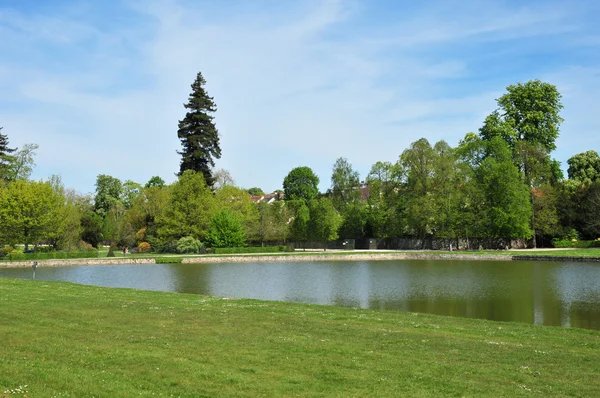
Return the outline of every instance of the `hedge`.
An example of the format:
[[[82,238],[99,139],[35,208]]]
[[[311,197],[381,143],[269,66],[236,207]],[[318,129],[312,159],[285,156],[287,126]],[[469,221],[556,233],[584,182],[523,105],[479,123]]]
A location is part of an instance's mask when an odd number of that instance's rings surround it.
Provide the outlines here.
[[[21,261],[38,260],[61,259],[68,259],[91,258],[95,258],[98,256],[97,252],[52,252],[42,253],[38,252],[30,253],[12,252],[7,255],[7,259],[11,261]]]
[[[600,247],[600,240],[578,240],[574,241],[568,240],[553,240],[552,245],[556,248],[587,248]]]
[[[286,250],[286,246],[266,246],[262,247],[244,247],[222,248],[214,248],[214,254],[231,254],[254,253],[262,253],[283,252]]]

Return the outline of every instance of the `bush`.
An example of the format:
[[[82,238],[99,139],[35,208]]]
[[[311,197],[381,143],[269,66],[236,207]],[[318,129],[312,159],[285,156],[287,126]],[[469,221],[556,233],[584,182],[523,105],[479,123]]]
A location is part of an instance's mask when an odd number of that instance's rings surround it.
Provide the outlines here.
[[[281,252],[286,251],[286,246],[267,246],[263,247],[238,247],[218,248],[214,248],[214,254],[227,254],[250,253],[264,253]]]
[[[592,240],[588,241],[584,240],[580,241],[576,240],[575,241],[571,240],[562,240],[556,239],[552,241],[552,245],[556,248],[585,248],[600,247],[600,241],[596,240]]]
[[[107,257],[115,257],[115,255],[114,251],[119,249],[113,244],[111,244],[109,248],[109,250],[107,254]]]
[[[95,248],[90,244],[82,240],[78,243],[78,250],[80,251],[97,252],[97,249]]]
[[[15,250],[14,248],[9,245],[4,245],[0,251],[0,257],[4,257],[9,255],[11,252]]]
[[[26,260],[26,254],[17,250],[13,250],[6,256],[8,257],[10,261],[22,261]]]
[[[147,242],[141,242],[138,246],[138,253],[149,253],[151,250],[151,245]]]
[[[203,248],[203,244],[197,239],[191,236],[187,236],[179,239],[176,246],[178,254],[179,253],[185,254],[190,253],[199,253],[202,248]]]

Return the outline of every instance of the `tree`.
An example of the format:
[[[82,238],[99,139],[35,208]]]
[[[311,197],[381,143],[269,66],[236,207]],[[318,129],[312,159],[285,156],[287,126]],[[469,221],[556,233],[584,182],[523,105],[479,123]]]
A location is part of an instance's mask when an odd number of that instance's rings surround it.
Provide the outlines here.
[[[499,137],[507,143],[512,151],[513,160],[522,173],[525,184],[530,188],[530,202],[534,208],[536,198],[533,194],[533,189],[552,180],[553,165],[549,155],[556,147],[555,142],[558,137],[560,125],[563,120],[560,116],[560,111],[563,107],[560,94],[555,86],[538,80],[533,80],[523,84],[511,85],[507,87],[507,93],[500,97],[497,101],[499,108],[486,118],[483,126],[480,130],[480,134],[486,141],[494,137]],[[535,222],[535,214],[532,210],[530,224],[533,229]]]
[[[110,208],[122,203],[123,185],[119,179],[108,175],[101,174],[97,176],[95,187],[96,185],[96,193],[94,199],[94,210],[103,218],[108,212]]]
[[[290,232],[291,238],[297,241],[306,242],[309,237],[308,231],[310,219],[310,212],[309,208],[304,200],[297,200],[295,201],[289,201],[287,202],[293,210],[294,216],[292,221],[290,225]]]
[[[141,185],[135,182],[130,180],[126,180],[122,185],[122,192],[121,196],[122,202],[125,208],[126,209],[130,209],[132,205],[135,200],[140,194],[142,189]]]
[[[191,170],[186,170],[179,177],[177,182],[172,186],[168,204],[164,212],[160,213],[156,221],[158,238],[163,242],[150,242],[152,246],[159,249],[169,242],[175,241],[185,236],[191,236],[202,241],[205,237],[215,208],[215,199],[210,189],[206,184],[202,173]]]
[[[26,252],[30,244],[39,242],[47,237],[51,230],[57,226],[61,199],[48,182],[41,182],[18,180],[9,183],[6,187],[0,190],[0,240],[13,244],[24,243]]]
[[[486,235],[493,238],[528,238],[532,236],[531,223],[532,206],[529,198],[530,194],[528,186],[523,183],[520,172],[512,161],[510,149],[506,142],[499,137],[494,137],[490,140],[485,142],[487,155],[483,160],[476,172],[479,186],[483,194],[483,217]]]
[[[191,170],[202,173],[208,187],[212,188],[215,182],[211,169],[214,165],[214,159],[219,159],[221,155],[218,132],[213,121],[213,114],[217,109],[212,97],[208,96],[204,88],[206,81],[200,71],[191,87],[193,92],[189,95],[188,103],[183,106],[188,110],[183,120],[179,121],[178,128],[178,136],[183,148],[178,154],[182,155],[179,176],[187,170]]]
[[[17,150],[16,149],[8,147],[8,137],[1,133],[3,127],[0,127],[0,179],[8,179],[8,169],[14,160],[14,156],[9,155]]]
[[[229,171],[224,169],[218,169],[213,173],[215,183],[214,184],[214,188],[219,189],[223,188],[227,186],[234,186],[235,182]]]
[[[497,101],[499,108],[488,117],[480,131],[482,138],[488,140],[495,136],[499,136],[506,141],[513,151],[520,141],[538,145],[548,153],[556,148],[555,142],[559,134],[559,127],[563,120],[559,114],[563,106],[561,102],[561,95],[555,86],[538,80],[533,80],[524,84],[520,83],[507,87],[507,93],[500,97]]]
[[[152,185],[141,190],[140,195],[135,198],[130,209],[126,212],[125,219],[124,231],[134,234],[136,243],[148,241],[154,249],[160,250],[164,248],[157,239],[157,221],[165,212],[168,206],[170,199],[170,187],[157,185]]]
[[[398,163],[394,164],[387,162],[376,162],[372,167],[367,177],[368,193],[368,205],[366,212],[365,235],[380,238],[388,237],[394,235],[400,235],[404,228],[403,204],[400,200],[401,198],[398,194],[403,176],[403,171]]]
[[[6,172],[6,180],[10,181],[23,180],[29,179],[35,166],[34,157],[38,148],[38,144],[25,144],[22,149],[18,150],[12,157],[11,155],[12,160],[8,164]]]
[[[84,213],[81,219],[81,226],[82,230],[81,237],[83,241],[89,243],[94,247],[98,247],[98,245],[102,240],[102,218],[95,212],[90,210]]]
[[[47,235],[47,241],[56,249],[74,251],[78,249],[82,234],[81,220],[85,207],[89,205],[87,198],[81,196],[71,189],[65,189],[64,185],[60,176],[52,175],[48,181],[58,198],[60,205],[57,209],[58,213],[56,225],[52,227]]]
[[[360,180],[359,173],[353,170],[351,165],[346,158],[339,157],[335,162],[331,178],[331,197],[334,207],[342,213],[346,206],[355,201],[360,200]]]
[[[145,188],[156,187],[157,187],[161,188],[165,186],[165,182],[161,177],[157,176],[152,176],[149,181],[145,184]]]
[[[232,186],[226,186],[217,190],[215,193],[216,210],[227,209],[236,214],[242,223],[245,232],[247,236],[251,236],[253,231],[256,231],[256,225],[259,219],[259,214],[257,208],[245,190]]]
[[[254,187],[247,190],[247,192],[251,195],[255,196],[259,196],[264,195],[264,191],[262,189],[257,187]]]
[[[428,234],[433,234],[434,220],[436,215],[434,202],[432,193],[433,189],[435,166],[437,158],[436,153],[427,140],[423,138],[412,143],[410,147],[404,151],[400,157],[400,162],[406,176],[407,202],[406,207],[407,211],[406,214],[408,226],[412,230],[413,234],[422,239]]]
[[[593,150],[590,150],[585,152],[577,154],[569,158],[567,162],[569,166],[568,171],[567,170],[569,179],[590,183],[600,179],[600,157],[597,152]]]
[[[284,179],[283,183],[284,199],[287,201],[302,200],[307,203],[318,196],[319,191],[318,190],[319,179],[309,167],[303,166],[294,168]]]
[[[212,247],[220,248],[223,247],[240,247],[245,245],[246,237],[242,223],[238,215],[227,209],[219,210],[213,217],[207,234],[207,240]]]
[[[342,221],[341,217],[333,205],[332,201],[328,197],[323,197],[319,199],[314,199],[309,202],[310,217],[309,226],[309,237],[317,241],[323,242],[325,251],[327,247],[327,242],[338,238],[338,229]]]

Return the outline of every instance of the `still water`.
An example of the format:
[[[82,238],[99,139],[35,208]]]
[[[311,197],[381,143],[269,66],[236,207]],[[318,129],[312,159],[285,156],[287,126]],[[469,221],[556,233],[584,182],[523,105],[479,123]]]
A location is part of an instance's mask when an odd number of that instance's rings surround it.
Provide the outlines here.
[[[35,278],[39,280],[59,280],[91,285],[201,294],[223,297],[248,298],[430,313],[443,315],[594,329],[600,330],[600,264],[588,263],[504,261],[440,261],[410,260],[405,261],[305,262],[196,264],[176,264],[48,267],[38,266]],[[32,278],[32,269],[0,269],[0,277]]]

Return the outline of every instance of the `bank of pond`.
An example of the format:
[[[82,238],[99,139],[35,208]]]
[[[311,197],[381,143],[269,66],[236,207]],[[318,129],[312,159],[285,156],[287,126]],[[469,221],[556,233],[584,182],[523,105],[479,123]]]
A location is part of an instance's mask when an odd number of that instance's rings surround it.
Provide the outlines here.
[[[599,331],[576,328],[548,327],[417,313],[215,297],[193,294],[97,287],[56,281],[0,278],[0,335],[3,341],[0,353],[0,396],[77,397],[171,396],[175,397],[338,396],[381,397],[395,396],[420,397],[461,396],[492,397],[549,396],[594,397],[600,395]],[[154,266],[138,266],[155,278],[154,270],[162,269],[175,290],[185,291],[200,279],[213,286],[226,279],[204,266],[183,264],[170,269]],[[322,286],[306,292],[308,297],[332,280],[312,277],[313,269],[305,269],[296,277],[308,280],[273,279],[268,275],[282,273],[263,263],[259,268],[250,267],[257,275],[245,283],[247,289],[260,278],[270,281],[272,290],[295,285],[305,290],[313,286]],[[121,267],[115,266],[108,270],[101,267],[72,267],[70,272],[80,273],[80,282],[113,279]],[[356,288],[350,275],[344,276],[330,262],[328,272],[340,282],[337,291]],[[355,264],[355,271],[363,277],[380,272],[368,266]],[[232,264],[220,264],[232,279],[239,270]],[[544,307],[549,297],[539,293],[545,286],[533,293]],[[436,265],[420,264],[418,274],[427,275],[426,269]],[[560,281],[580,282],[567,272]],[[464,271],[451,278],[471,280]],[[496,287],[516,282],[519,274]],[[473,264],[473,273],[488,264]],[[444,287],[429,284],[429,289],[444,291]],[[500,308],[509,304],[501,301],[493,307]],[[407,269],[406,276],[417,276]]]
[[[367,260],[290,262],[286,261],[254,261],[248,256],[245,262],[223,262],[224,258],[216,258],[214,263],[136,264],[55,267],[37,266],[34,276],[39,280],[53,280],[108,287],[118,287],[181,293],[192,293],[217,297],[242,298],[412,312],[463,317],[600,330],[600,266],[591,262],[573,261],[396,260],[378,261]],[[27,279],[34,277],[32,268],[0,268],[0,276]]]

